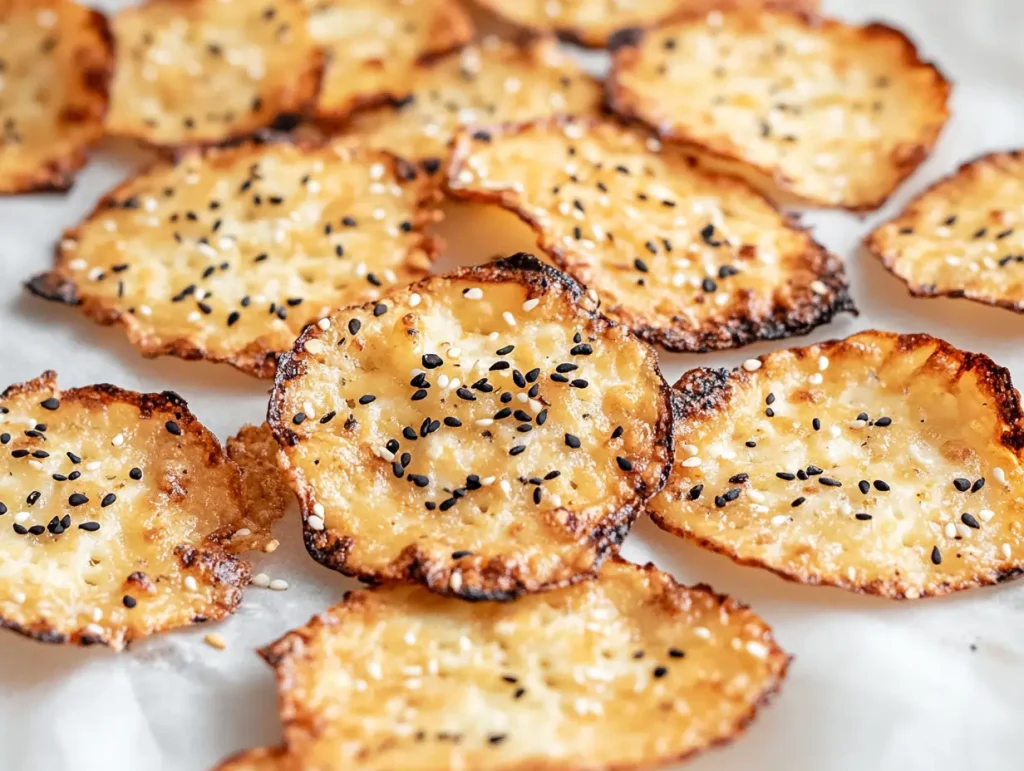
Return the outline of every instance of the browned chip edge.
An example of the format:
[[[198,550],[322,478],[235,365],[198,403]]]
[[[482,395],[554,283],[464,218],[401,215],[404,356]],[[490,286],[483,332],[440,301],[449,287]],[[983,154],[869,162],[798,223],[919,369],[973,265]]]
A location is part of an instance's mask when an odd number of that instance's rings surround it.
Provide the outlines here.
[[[980,387],[988,391],[1006,428],[1000,439],[1001,444],[1018,456],[1024,451],[1024,418],[1019,393],[1013,386],[1009,370],[996,364],[987,355],[963,351],[943,340],[924,333],[902,334],[871,329],[859,332],[849,338],[828,340],[815,345],[786,350],[798,358],[852,348],[852,341],[868,336],[896,341],[899,352],[910,352],[920,347],[936,345],[933,354],[959,363],[956,380],[970,372],[977,374]],[[746,383],[757,375],[739,367],[730,371],[726,369],[696,368],[684,374],[672,388],[674,421],[693,419],[706,420],[728,407],[733,382]],[[649,516],[662,530],[695,543],[703,548],[726,556],[738,564],[765,569],[790,582],[808,585],[835,586],[855,593],[899,600],[910,599],[891,582],[876,580],[860,585],[841,577],[808,576],[773,566],[760,558],[743,556],[711,539],[696,536],[688,528],[669,522],[658,512],[649,508]],[[920,592],[919,597],[936,597],[971,588],[1002,583],[1024,575],[1024,561],[1017,565],[978,576],[973,580],[942,584],[937,589]],[[771,357],[771,353],[757,358],[763,363]]]
[[[806,234],[810,243],[801,260],[812,267],[817,278],[829,290],[821,295],[809,290],[793,305],[774,299],[770,316],[759,320],[752,319],[748,313],[735,317],[725,325],[709,320],[696,328],[650,326],[642,314],[633,313],[623,307],[602,307],[602,313],[614,320],[628,326],[643,339],[671,351],[703,353],[739,347],[759,341],[776,340],[806,334],[844,312],[859,314],[850,292],[843,261],[816,241],[795,215],[782,212],[754,188],[749,188],[750,193],[759,197],[782,217],[786,226]],[[517,202],[518,194],[503,190],[481,191],[460,189],[447,184],[446,193],[451,197],[474,202],[497,205],[515,214],[536,233],[538,247],[564,271],[571,273],[565,250],[557,241],[545,239],[543,227],[529,211]],[[516,134],[538,127],[574,124],[590,128],[599,124],[601,119],[555,117],[517,124],[511,123],[460,130],[453,143],[447,174],[449,182],[456,179],[469,153],[472,137],[482,132],[493,135]],[[740,179],[715,172],[701,171],[708,179],[727,179],[731,183],[747,184]],[[745,296],[748,302],[752,294],[747,292]],[[683,149],[674,149],[682,155]]]
[[[896,278],[903,282],[912,297],[964,299],[981,304],[1005,309],[1019,313],[1024,313],[1024,300],[1015,302],[1011,300],[997,298],[989,294],[967,289],[951,289],[940,291],[933,284],[914,284],[897,272],[895,266],[899,254],[887,252],[881,245],[881,232],[884,227],[895,224],[904,218],[915,214],[918,206],[924,198],[948,184],[956,182],[959,176],[972,174],[975,167],[980,166],[998,158],[1007,157],[1019,161],[1023,151],[1016,149],[984,153],[964,162],[953,172],[937,180],[916,196],[893,218],[879,225],[871,232],[863,238],[863,245],[868,252],[880,260],[881,264]]]
[[[644,36],[643,30],[635,30],[614,49],[611,68],[606,83],[606,107],[624,118],[648,125],[664,140],[684,144],[709,157],[743,165],[766,177],[779,192],[792,196],[807,205],[841,209],[852,212],[869,212],[880,208],[903,182],[931,153],[950,115],[948,104],[952,84],[935,63],[921,59],[915,44],[903,31],[879,22],[871,22],[860,28],[869,37],[893,36],[904,45],[905,66],[912,69],[923,68],[931,71],[935,78],[938,99],[941,103],[941,120],[929,127],[919,142],[899,146],[890,153],[890,163],[898,170],[892,188],[873,200],[851,205],[838,204],[801,194],[778,168],[751,162],[737,154],[720,150],[680,129],[673,128],[668,121],[656,125],[642,117],[636,101],[620,83],[620,73],[634,64],[639,54],[638,48]],[[845,24],[840,21],[805,12],[777,10],[777,14],[791,17],[800,24],[817,28]]]
[[[175,392],[143,393],[128,391],[109,384],[100,384],[61,391],[57,384],[57,372],[48,369],[38,378],[9,386],[0,395],[0,401],[35,392],[51,393],[58,396],[62,403],[78,401],[98,403],[104,406],[119,402],[136,407],[144,419],[162,410],[172,410],[183,435],[192,435],[200,438],[211,459],[224,457],[224,452],[216,438],[203,426],[189,409],[185,400]],[[227,603],[217,603],[213,614],[193,617],[191,624],[220,620],[233,614],[241,601],[244,587],[248,585],[251,571],[247,563],[225,552],[211,542],[200,548],[184,545],[177,546],[175,553],[183,568],[198,564],[200,572],[214,583],[233,587],[226,596]],[[0,616],[0,626],[39,642],[85,646],[102,645],[118,651],[137,639],[128,628],[122,643],[90,633],[83,628],[69,634],[59,632],[42,622],[24,626]],[[165,631],[168,627],[153,628],[149,634]],[[239,486],[238,498],[242,500]]]
[[[109,104],[109,88],[114,69],[114,43],[110,25],[106,16],[98,10],[88,9],[89,25],[102,47],[103,64],[101,68],[89,69],[81,73],[85,90],[96,94],[103,105],[102,112],[94,116],[97,122],[93,137],[88,143],[75,148],[63,157],[52,159],[32,175],[20,178],[8,186],[0,183],[0,197],[8,195],[49,192],[66,192],[72,188],[78,171],[88,162],[90,148],[104,137],[103,123]]]
[[[320,564],[370,584],[404,581],[422,584],[435,593],[471,601],[511,601],[524,594],[551,590],[592,578],[608,555],[615,553],[644,507],[644,502],[664,486],[672,466],[673,438],[670,390],[661,375],[655,351],[649,347],[648,354],[653,360],[655,371],[662,380],[663,407],[652,448],[665,448],[667,460],[657,484],[648,490],[641,479],[637,480],[636,497],[608,516],[589,535],[595,558],[590,570],[546,583],[524,580],[501,558],[493,558],[483,567],[469,567],[454,559],[443,563],[433,561],[414,545],[410,545],[385,572],[363,571],[346,563],[354,539],[334,535],[327,530],[315,531],[307,525],[315,501],[309,488],[300,489],[292,472],[287,475],[299,501],[307,552]],[[619,324],[580,304],[585,295],[583,288],[571,277],[539,261],[533,255],[520,253],[485,265],[462,268],[445,275],[451,279],[497,283],[509,281],[525,284],[542,294],[553,283],[562,289],[580,312],[589,316],[599,332]],[[294,349],[281,356],[266,419],[282,449],[297,444],[300,439],[283,413],[285,385],[302,373],[304,345],[315,334],[316,326],[311,324],[296,341]],[[455,569],[462,577],[460,589],[452,589],[450,579]],[[420,286],[433,279],[428,278],[412,286]],[[369,313],[374,303],[361,307]]]
[[[137,331],[130,314],[121,313],[111,303],[95,298],[80,298],[76,281],[64,271],[63,239],[76,238],[81,228],[120,199],[120,193],[138,180],[172,161],[157,161],[104,195],[89,215],[77,226],[65,232],[55,248],[55,267],[49,271],[33,277],[24,285],[29,292],[44,299],[80,307],[83,314],[101,326],[119,325],[123,328],[130,343],[137,348],[144,358],[172,356],[186,360],[204,360],[216,363],[226,363],[243,372],[261,379],[273,379],[281,351],[273,351],[259,339],[240,351],[230,354],[214,354],[186,338],[178,338],[158,344],[148,343],[148,338]],[[274,143],[291,144],[304,151],[318,149],[321,144],[277,134],[272,138],[247,140],[237,144],[191,150],[204,156],[219,152],[258,152],[261,146]],[[416,205],[421,210],[413,225],[421,236],[419,246],[432,263],[440,250],[440,240],[424,232],[428,219],[422,216],[424,207],[431,203],[437,194],[433,186],[426,186]],[[405,179],[418,173],[409,162],[383,150],[365,150],[372,153],[378,152],[390,159],[396,172]]]
[[[333,615],[339,608],[366,603],[374,589],[349,591],[339,604],[312,618],[303,626],[287,633],[276,641],[256,651],[274,671],[277,687],[282,722],[289,728],[292,723],[316,738],[321,733],[318,726],[298,721],[286,697],[297,687],[288,664],[293,659],[308,659],[311,644],[320,628],[338,623],[339,619]],[[740,717],[727,733],[677,756],[636,763],[618,764],[606,767],[608,771],[639,771],[689,759],[706,751],[726,746],[741,736],[757,717],[759,711],[767,706],[781,690],[794,657],[788,654],[779,646],[769,625],[758,616],[771,636],[769,655],[781,654],[787,657],[780,671],[762,691],[758,699],[751,704],[746,714]],[[649,561],[643,565],[632,563],[614,554],[610,560],[652,575],[661,581],[661,591],[653,600],[673,608],[687,605],[685,594],[691,592],[711,595],[727,614],[749,610],[747,605],[724,594],[716,593],[709,585],[702,583],[687,587]],[[513,768],[523,771],[551,769],[551,765],[541,761],[518,764]],[[289,750],[285,749],[282,755],[287,756]]]

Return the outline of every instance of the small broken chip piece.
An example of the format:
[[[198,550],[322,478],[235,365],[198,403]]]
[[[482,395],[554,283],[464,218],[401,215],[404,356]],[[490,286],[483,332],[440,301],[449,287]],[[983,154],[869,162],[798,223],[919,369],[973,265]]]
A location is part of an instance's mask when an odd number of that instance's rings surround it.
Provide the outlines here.
[[[843,340],[768,354],[732,371],[698,368],[684,375],[674,388],[677,456],[668,486],[648,505],[654,520],[665,529],[746,564],[767,568],[792,581],[839,586],[852,591],[899,599],[932,596],[1008,580],[1024,573],[1024,474],[1021,456],[1024,445],[1024,415],[1008,372],[983,355],[965,352],[931,336],[868,331]]]
[[[567,40],[590,48],[615,47],[624,38],[629,39],[640,28],[656,26],[676,16],[697,14],[740,7],[751,9],[770,7],[808,12],[818,10],[819,0],[475,0],[478,4],[490,10],[505,20],[522,28],[541,34],[554,33]]]
[[[453,196],[498,204],[514,212],[537,232],[539,245],[561,268],[598,293],[605,315],[628,325],[643,338],[677,351],[706,351],[805,333],[844,311],[854,311],[842,261],[817,244],[806,231],[739,179],[701,171],[683,151],[608,121],[558,118],[499,129],[462,131],[454,145],[448,183]]]
[[[347,599],[260,652],[276,671],[286,748],[254,751],[235,757],[219,769],[312,769],[338,771],[353,769],[611,769],[654,768],[737,738],[781,686],[790,661],[765,622],[750,609],[705,587],[686,588],[656,569],[611,560],[595,580],[510,603],[467,603],[433,595],[419,587],[398,585],[350,593]]]
[[[0,397],[0,564],[0,626],[44,642],[105,645],[116,649],[155,632],[230,615],[238,605],[249,578],[249,566],[219,547],[211,534],[244,521],[246,513],[240,475],[215,438],[189,411],[185,402],[174,393],[142,394],[102,385],[59,391],[54,372],[46,372],[38,379],[8,388]]]
[[[395,100],[406,97],[418,63],[425,58],[448,52],[470,41],[474,31],[471,21],[455,0],[303,0],[308,9],[310,35],[326,50],[326,66],[317,108],[317,117],[334,120],[343,119],[356,108],[390,99]]]
[[[357,113],[345,129],[355,139],[422,163],[428,171],[438,170],[447,154],[449,144],[460,127],[474,124],[529,120],[562,114],[597,114],[602,100],[601,86],[560,49],[553,39],[543,38],[518,46],[489,36],[481,42],[421,66],[408,96],[392,105]]]
[[[141,4],[124,8],[111,19],[117,60],[106,131],[161,147],[212,145],[243,137],[270,126],[282,126],[314,108],[323,69],[323,54],[307,30],[308,17],[302,0],[281,0],[273,4],[211,0],[147,0]]]
[[[303,327],[346,305],[375,300],[393,286],[424,277],[435,252],[435,241],[423,233],[426,226],[440,217],[437,186],[409,164],[380,151],[342,146],[311,146],[280,142],[190,152],[174,163],[160,163],[113,190],[80,226],[64,234],[54,269],[30,281],[28,289],[45,298],[80,305],[85,314],[101,324],[120,324],[145,357],[168,355],[228,363],[257,377],[273,377],[278,353],[290,348]]]
[[[58,191],[70,189],[77,171],[86,164],[89,148],[103,136],[108,97],[108,81],[113,70],[113,52],[106,21],[101,13],[67,0],[0,0],[0,177],[0,195],[38,191]]]
[[[920,59],[911,41],[902,32],[877,23],[861,27],[784,12],[767,11],[759,13],[728,13],[681,20],[632,39],[616,51],[608,88],[609,103],[616,112],[652,125],[663,139],[685,143],[701,151],[709,164],[738,173],[772,195],[816,205],[859,210],[877,209],[931,151],[949,115],[947,103],[951,85],[936,67]]]
[[[1024,153],[1014,150],[988,154],[962,165],[956,173],[938,182],[913,201],[894,219],[880,226],[864,240],[868,250],[878,257],[889,271],[905,282],[913,295],[959,297],[1024,313]]]
[[[329,327],[310,326],[281,361],[269,410],[269,422],[283,451],[282,465],[300,499],[308,553],[326,566],[367,580],[415,580],[440,593],[472,599],[505,600],[591,578],[605,556],[616,550],[648,498],[661,488],[670,466],[671,408],[654,349],[589,308],[581,287],[569,277],[521,253],[501,261],[430,278],[394,293],[381,304],[344,309],[331,317]]]

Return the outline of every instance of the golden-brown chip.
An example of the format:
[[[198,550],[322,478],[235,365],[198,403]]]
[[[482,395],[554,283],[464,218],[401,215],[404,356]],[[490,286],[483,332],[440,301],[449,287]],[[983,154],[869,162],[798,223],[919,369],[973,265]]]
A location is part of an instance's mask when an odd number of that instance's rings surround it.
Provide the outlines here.
[[[1024,313],[1024,155],[1015,150],[988,154],[962,165],[956,173],[938,182],[917,198],[896,218],[880,226],[865,239],[866,247],[881,260],[887,269],[905,282],[913,295],[960,297]]]
[[[211,537],[244,521],[245,506],[238,469],[227,459],[215,437],[199,423],[175,393],[140,394],[105,385],[59,391],[53,371],[38,379],[10,387],[0,397],[0,625],[44,642],[106,645],[119,650],[131,641],[162,630],[225,617],[235,611],[249,577],[249,566],[221,549]]]
[[[454,145],[448,183],[454,196],[498,204],[515,212],[538,233],[538,244],[562,268],[598,293],[605,314],[630,326],[638,334],[671,350],[705,351],[808,332],[840,312],[854,310],[842,263],[745,183],[730,177],[702,172],[684,152],[607,121],[551,119],[537,123],[461,132]]]
[[[377,299],[394,286],[425,276],[435,250],[434,240],[423,233],[426,226],[440,216],[434,205],[439,196],[436,186],[408,164],[380,151],[339,146],[300,146],[284,142],[266,145],[250,144],[187,154],[176,163],[161,163],[117,187],[80,226],[64,234],[54,269],[30,281],[29,289],[44,297],[82,306],[82,311],[100,324],[119,324],[145,356],[169,355],[227,363],[259,377],[273,377],[278,353],[291,347],[301,328],[338,308]]]
[[[604,565],[598,579],[510,604],[466,603],[435,596],[417,587],[397,586],[357,592],[262,651],[277,673],[287,749],[275,765],[267,761],[282,750],[258,751],[225,768],[298,768],[337,771],[352,769],[487,770],[647,768],[661,765],[736,738],[781,685],[789,660],[765,622],[744,606],[705,587],[685,588],[651,565],[641,567],[616,560]]]
[[[422,161],[430,172],[438,169],[458,128],[472,124],[527,120],[562,114],[594,114],[599,110],[602,97],[600,85],[550,39],[542,38],[519,46],[491,37],[420,67],[409,96],[392,105],[356,114],[346,128],[347,133],[360,140],[410,159]]]
[[[905,34],[879,23],[861,27],[784,12],[737,13],[685,19],[639,36],[617,50],[608,88],[609,103],[617,112],[655,127],[663,138],[690,144],[764,188],[811,204],[859,210],[876,209],[929,153],[948,117],[947,99],[951,87],[937,68],[921,59]]]
[[[407,96],[415,75],[417,63],[425,57],[447,52],[468,42],[473,37],[473,27],[469,18],[455,0],[303,0],[308,10],[310,35],[326,50],[326,66],[317,111],[319,117],[337,120],[346,117],[352,110],[363,105]]]
[[[281,360],[268,418],[283,453],[282,464],[300,498],[308,552],[328,567],[369,580],[415,580],[438,592],[473,599],[508,599],[589,578],[626,535],[647,498],[661,488],[671,460],[669,395],[652,348],[590,309],[578,283],[522,253],[506,260],[427,279],[397,292],[378,305],[346,309],[332,316],[328,327],[311,326]]]
[[[658,25],[673,16],[705,13],[709,11],[733,8],[758,8],[767,7],[809,11],[817,10],[819,0],[476,0],[478,4],[489,9],[511,23],[538,33],[555,33],[568,40],[589,47],[614,47],[622,37],[634,34],[636,29]]]
[[[308,16],[301,0],[280,0],[270,3],[211,0],[149,0],[120,10],[112,19],[117,61],[107,125],[108,133],[138,139],[152,145],[170,147],[216,144],[247,135],[312,110],[317,96],[323,67],[323,55],[307,30]]]
[[[668,486],[649,505],[654,520],[667,530],[695,540],[742,563],[768,568],[791,580],[895,598],[933,596],[1010,579],[1024,571],[1024,474],[1021,467],[1024,427],[1019,398],[1008,373],[985,356],[964,352],[930,336],[868,331],[843,340],[769,354],[733,370],[696,369],[684,375],[674,388],[677,456]]]
[[[233,526],[223,533],[223,541],[234,552],[246,550],[265,550],[269,544],[274,543],[272,536],[272,525],[283,517],[288,504],[295,498],[278,464],[279,447],[268,425],[264,423],[259,426],[246,425],[234,436],[227,440],[226,451],[230,460],[238,466],[242,476],[247,516],[238,524],[242,527]]]
[[[67,0],[0,0],[0,195],[43,190],[66,190],[72,186],[75,174],[87,161],[89,147],[102,137],[108,81],[113,68],[113,52],[107,24],[102,14]]]
[[[216,766],[215,771],[283,771],[292,769],[292,761],[287,755],[287,750],[281,747],[254,749],[240,752],[226,759]]]

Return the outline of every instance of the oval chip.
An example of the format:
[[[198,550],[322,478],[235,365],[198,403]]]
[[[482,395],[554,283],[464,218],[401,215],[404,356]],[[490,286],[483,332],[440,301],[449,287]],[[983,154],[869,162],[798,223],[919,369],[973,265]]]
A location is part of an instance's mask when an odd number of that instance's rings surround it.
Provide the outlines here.
[[[77,171],[86,164],[89,148],[103,136],[103,123],[108,101],[107,86],[113,67],[113,52],[106,20],[101,13],[66,0],[3,0],[0,4],[0,178],[0,195],[26,192],[70,189]]]
[[[828,584],[863,593],[906,599],[946,593],[1010,579],[1024,572],[1024,477],[1021,466],[1024,426],[1019,397],[1007,372],[985,356],[962,351],[931,336],[868,331],[843,340],[769,354],[733,370],[696,369],[684,375],[675,387],[677,457],[668,486],[648,507],[660,526],[743,563],[767,568],[788,579],[811,584]]]
[[[471,599],[509,599],[588,578],[625,537],[647,498],[661,488],[671,459],[669,390],[662,379],[654,350],[585,306],[579,284],[527,254],[427,279],[376,304],[340,311],[326,325],[312,325],[281,361],[268,419],[284,454],[283,465],[300,500],[308,552],[325,566],[369,580],[420,581],[435,591]]]
[[[276,671],[287,748],[276,766],[268,761],[279,751],[264,751],[224,768],[389,769],[621,769],[659,766],[736,738],[781,685],[790,661],[763,620],[743,606],[704,587],[686,588],[655,568],[614,561],[604,566],[597,580],[507,604],[471,604],[435,596],[418,587],[398,586],[357,592],[261,652]]]
[[[935,66],[920,59],[911,41],[901,32],[877,23],[862,27],[790,13],[768,11],[760,13],[718,13],[679,21],[650,32],[617,50],[607,92],[612,109],[655,127],[663,138],[689,144],[705,153],[713,163],[741,173],[764,190],[811,204],[859,210],[876,209],[931,151],[947,119],[950,84]]]
[[[344,118],[357,107],[382,101],[406,97],[415,74],[415,65],[424,58],[448,52],[472,40],[473,27],[469,18],[455,0],[303,0],[309,11],[309,34],[326,50],[326,66],[317,109],[318,117],[336,120]]]
[[[962,165],[956,173],[938,182],[917,198],[893,220],[880,226],[865,239],[866,248],[880,259],[888,270],[905,282],[913,295],[959,297],[1024,313],[1024,155],[1018,150],[988,154]]]
[[[228,2],[221,0],[147,0],[119,11],[112,19],[117,61],[107,125],[107,133],[137,139],[154,146],[171,147],[217,144],[248,135],[275,124],[284,124],[314,108],[323,69],[323,55],[307,30],[308,17],[302,0],[280,0],[274,3]]]
[[[479,4],[515,25],[541,34],[554,33],[569,41],[591,48],[615,47],[617,42],[634,34],[638,28],[655,26],[677,15],[697,14],[737,7],[752,8],[769,7],[808,11],[816,10],[819,4],[818,0],[475,0]]]
[[[102,385],[60,391],[53,371],[38,379],[10,387],[0,397],[0,625],[43,642],[106,645],[116,649],[151,633],[230,615],[236,608],[249,578],[249,566],[218,546],[213,534],[235,528],[247,517],[238,468],[226,458],[216,438],[195,419],[182,399],[174,393],[140,394]]]
[[[283,142],[266,145],[253,144],[189,153],[175,163],[160,163],[112,191],[80,226],[66,233],[59,247],[56,268],[30,281],[29,290],[46,298],[77,305],[98,324],[120,324],[145,357],[168,355],[227,363],[258,377],[273,377],[278,353],[290,348],[302,327],[338,308],[377,299],[392,286],[424,277],[436,250],[423,228],[441,216],[433,206],[439,197],[436,187],[407,163],[379,151],[337,146],[301,146]]]
[[[607,121],[552,119],[541,122],[461,133],[455,143],[448,185],[454,196],[498,204],[514,212],[537,232],[539,246],[562,268],[599,294],[604,314],[627,325],[644,338],[676,351],[706,351],[805,333],[843,311],[855,311],[842,263],[745,183],[731,177],[702,172],[684,152]]]
[[[407,97],[388,106],[356,114],[346,128],[346,132],[358,140],[422,163],[431,173],[439,168],[458,129],[471,124],[527,120],[561,114],[594,114],[599,111],[602,98],[600,84],[580,68],[571,57],[561,51],[553,39],[541,38],[518,46],[489,36],[479,43],[424,65],[420,68]]]

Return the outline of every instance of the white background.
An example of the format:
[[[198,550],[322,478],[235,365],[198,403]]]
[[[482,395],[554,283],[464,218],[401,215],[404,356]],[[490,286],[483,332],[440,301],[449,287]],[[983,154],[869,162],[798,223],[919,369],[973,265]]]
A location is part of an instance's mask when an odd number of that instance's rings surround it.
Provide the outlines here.
[[[855,596],[839,590],[797,586],[683,543],[642,521],[623,550],[630,559],[652,560],[685,582],[704,581],[749,603],[772,624],[782,645],[796,657],[783,692],[736,744],[693,761],[691,771],[747,769],[766,771],[863,771],[1020,768],[1024,760],[1024,584],[975,591],[950,598],[901,603]],[[303,552],[294,515],[277,526],[282,549],[256,558],[256,569],[290,581],[288,593],[251,588],[237,616],[217,626],[230,645],[223,653],[202,644],[203,628],[158,636],[123,654],[43,645],[0,632],[0,770],[198,771],[237,749],[280,741],[271,671],[251,652],[336,601],[352,583],[312,562]],[[117,329],[101,329],[74,312],[27,296],[20,284],[48,266],[61,228],[73,225],[140,158],[112,145],[104,148],[70,194],[0,199],[0,388],[56,367],[65,387],[106,381],[143,391],[176,390],[186,397],[195,413],[222,438],[264,415],[268,386],[226,367],[140,358]],[[903,28],[954,82],[952,118],[933,156],[880,214],[891,215],[914,193],[965,159],[991,149],[1024,145],[1024,3],[1020,0],[825,0],[827,12],[853,21],[882,20]],[[986,352],[1024,383],[1024,317],[958,300],[915,300],[857,244],[879,217],[824,213],[805,216],[820,240],[847,260],[861,318],[844,318],[795,343],[838,337],[869,327],[933,333],[963,348]],[[532,235],[505,214],[467,207],[452,207],[441,231],[451,244],[442,268],[533,247]],[[663,368],[670,383],[692,365],[730,366],[777,346],[766,344],[705,356],[663,355]]]

